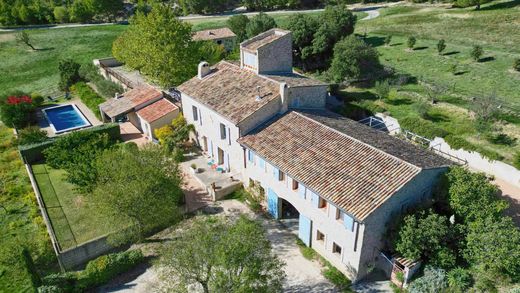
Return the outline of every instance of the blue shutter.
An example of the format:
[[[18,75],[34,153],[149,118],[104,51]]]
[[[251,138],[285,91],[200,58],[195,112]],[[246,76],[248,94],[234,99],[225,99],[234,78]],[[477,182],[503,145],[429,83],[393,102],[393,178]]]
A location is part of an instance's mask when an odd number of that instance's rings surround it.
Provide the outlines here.
[[[303,184],[299,183],[298,190],[298,192],[301,198],[304,199],[306,198],[305,193],[306,188],[305,187]]]
[[[354,219],[346,214],[343,214],[343,221],[345,228],[349,230],[350,231],[352,231],[354,222]],[[341,213],[343,213],[342,211]]]
[[[278,219],[278,197],[276,193],[270,188],[268,188],[268,195],[267,199],[268,207],[268,212],[276,219]]]
[[[316,208],[320,207],[319,206],[319,196],[313,192],[310,192],[312,205]]]
[[[211,140],[210,139],[210,143],[209,152],[211,157],[213,157],[213,144]]]
[[[273,166],[273,177],[276,178],[277,181],[279,177],[279,169],[277,169],[277,168]]]
[[[265,161],[261,158],[259,156],[258,160],[258,164],[261,169],[265,170]]]
[[[310,246],[311,242],[311,236],[312,222],[311,220],[300,213],[299,218],[299,231],[298,235],[301,240],[308,246]]]
[[[250,150],[248,150],[248,161],[252,163],[253,161],[254,153]]]

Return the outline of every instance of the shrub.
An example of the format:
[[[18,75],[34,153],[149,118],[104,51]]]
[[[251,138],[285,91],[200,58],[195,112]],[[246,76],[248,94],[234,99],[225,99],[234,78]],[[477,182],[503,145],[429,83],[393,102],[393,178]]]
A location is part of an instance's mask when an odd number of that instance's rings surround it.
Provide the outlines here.
[[[392,38],[392,36],[391,35],[387,35],[384,40],[385,45],[388,46],[390,45]]]
[[[93,63],[88,63],[81,66],[80,71],[80,75],[83,80],[88,81],[94,84],[98,93],[105,97],[110,98],[114,97],[116,93],[124,93],[122,86],[110,80],[105,79],[99,72],[97,67]]]
[[[466,292],[467,289],[471,286],[472,282],[472,277],[468,270],[458,267],[448,272],[447,277],[448,284],[450,288],[457,290],[457,292]]]
[[[78,276],[80,287],[91,288],[107,282],[117,275],[130,269],[143,261],[144,257],[141,250],[132,250],[123,252],[110,254],[101,256],[89,262],[86,267]]]
[[[380,81],[376,81],[375,86],[375,91],[379,98],[380,99],[384,99],[388,97],[390,90],[390,86],[389,81],[385,79],[386,80]]]
[[[437,45],[437,49],[439,54],[443,54],[441,53],[445,50],[446,46],[445,41],[446,40],[442,39],[438,41]]]
[[[414,104],[414,108],[421,118],[425,119],[429,119],[428,112],[431,110],[432,106],[431,104],[423,100],[420,101]]]
[[[514,138],[506,134],[502,133],[489,133],[486,135],[486,139],[490,142],[494,144],[500,145],[511,146],[515,145],[516,141],[516,138]]]
[[[438,292],[442,292],[447,288],[446,276],[445,271],[441,269],[435,268],[431,266],[427,265],[424,271],[424,275],[411,283],[408,289],[410,293]]]
[[[0,117],[3,123],[9,127],[22,128],[28,125],[31,121],[31,115],[35,108],[33,101],[29,96],[25,94],[20,93],[18,94],[5,96],[0,99]]]
[[[431,139],[438,137],[444,137],[448,135],[448,132],[436,126],[433,122],[419,118],[407,117],[399,121],[401,128],[408,130],[426,138]]]
[[[416,43],[416,38],[414,36],[410,36],[407,40],[407,45],[409,49],[413,49]]]
[[[79,71],[81,65],[71,59],[63,59],[59,61],[58,68],[60,76],[59,87],[61,90],[68,91],[72,85],[80,80],[80,76]]]
[[[484,52],[481,46],[477,45],[475,45],[472,49],[470,53],[470,55],[473,60],[478,62],[484,53]]]
[[[520,170],[520,152],[518,152],[514,155],[513,160],[513,166],[518,169]]]
[[[44,97],[40,94],[36,93],[32,93],[31,96],[32,102],[33,100],[34,107],[38,107],[42,105],[44,102]]]
[[[69,14],[66,6],[56,6],[53,11],[54,17],[56,21],[60,23],[64,23],[69,21]]]
[[[106,100],[100,96],[96,93],[94,91],[90,86],[83,82],[78,82],[71,87],[71,91],[80,98],[83,103],[94,113],[98,119],[102,119],[99,109],[99,105]]]
[[[458,72],[458,63],[454,62],[456,63],[453,63],[449,65],[449,70],[448,68],[449,72],[450,72],[454,75],[456,75]]]
[[[520,72],[520,58],[518,58],[514,60],[513,65],[513,69]]]
[[[41,130],[38,126],[30,126],[28,127],[20,130],[18,134],[18,144],[21,145],[38,143],[47,140],[47,134],[46,132]]]

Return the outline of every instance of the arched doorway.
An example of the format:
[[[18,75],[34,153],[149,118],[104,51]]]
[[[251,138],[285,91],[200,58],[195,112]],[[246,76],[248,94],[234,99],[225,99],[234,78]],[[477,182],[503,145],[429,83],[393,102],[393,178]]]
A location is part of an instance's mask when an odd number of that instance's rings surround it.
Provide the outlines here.
[[[280,222],[293,233],[293,234],[298,235],[299,227],[299,222],[300,214],[298,210],[288,201],[282,198],[280,198],[281,210],[280,218]]]

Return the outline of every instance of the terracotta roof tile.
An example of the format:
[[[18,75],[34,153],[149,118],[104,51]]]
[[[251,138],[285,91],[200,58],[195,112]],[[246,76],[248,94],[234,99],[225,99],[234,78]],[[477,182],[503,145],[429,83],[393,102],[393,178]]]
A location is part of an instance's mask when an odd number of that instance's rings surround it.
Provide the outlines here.
[[[239,139],[239,142],[318,194],[330,201],[349,214],[362,221],[404,185],[411,180],[420,172],[421,168],[350,136],[348,129],[338,130],[310,118],[299,112],[291,111],[284,115],[276,118],[262,127]],[[381,131],[379,137],[389,136]],[[370,128],[359,123],[359,127],[368,129]]]
[[[198,31],[193,35],[193,40],[199,41],[204,40],[213,40],[217,39],[232,38],[237,36],[228,28],[226,26],[225,28],[211,29],[206,30]]]
[[[148,122],[152,122],[178,109],[178,107],[166,99],[163,98],[141,109],[136,112],[141,118]]]
[[[241,70],[239,66],[225,61],[221,61],[212,68],[212,72],[201,79],[195,77],[187,81],[178,87],[181,92],[198,101],[237,124],[249,116],[256,111],[275,99],[279,99],[279,84],[272,80],[259,76],[248,70]],[[260,101],[255,100],[258,95],[262,98]]]
[[[126,113],[138,106],[149,101],[158,99],[162,97],[162,93],[158,90],[150,86],[142,86],[130,90],[126,92],[119,98],[115,98],[108,100],[100,105],[100,107],[108,116],[113,117]]]

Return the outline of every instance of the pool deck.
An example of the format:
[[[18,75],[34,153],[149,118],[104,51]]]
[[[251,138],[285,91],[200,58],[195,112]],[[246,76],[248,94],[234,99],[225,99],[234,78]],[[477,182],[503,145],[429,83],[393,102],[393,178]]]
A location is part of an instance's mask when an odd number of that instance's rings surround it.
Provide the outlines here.
[[[47,105],[41,109],[47,108],[64,105],[70,105],[75,104],[77,107],[91,124],[93,126],[101,125],[103,123],[96,118],[95,114],[84,104],[78,99],[72,99],[65,102],[57,104]],[[58,135],[54,133],[52,128],[49,124],[44,115],[42,111],[37,111],[38,124],[42,130],[47,132],[48,137],[53,137]],[[60,133],[59,135],[64,133]],[[63,132],[66,133],[68,132]]]

